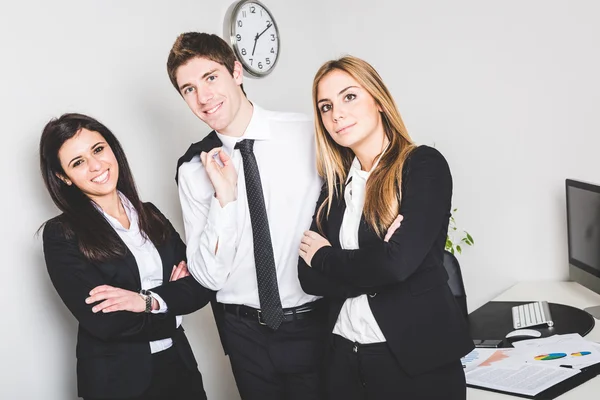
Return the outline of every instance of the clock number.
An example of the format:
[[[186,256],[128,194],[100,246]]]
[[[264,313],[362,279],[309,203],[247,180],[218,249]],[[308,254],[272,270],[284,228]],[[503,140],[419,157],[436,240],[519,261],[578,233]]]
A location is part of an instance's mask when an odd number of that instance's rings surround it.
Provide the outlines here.
[[[242,17],[245,18],[247,17],[247,14],[245,10],[243,10],[242,13]]]
[[[266,58],[266,64],[268,65],[272,64],[271,63],[269,58]]]
[[[247,53],[246,49],[244,48],[241,49],[241,54],[245,56]]]
[[[250,11],[251,13],[255,13],[255,6],[250,6]]]
[[[271,35],[271,41],[275,41],[275,34],[271,34],[270,37]]]
[[[270,27],[271,25],[271,21],[269,20],[265,21],[267,22],[267,26]]]
[[[274,48],[272,47],[270,51],[270,53],[274,54],[275,52],[274,53]]]
[[[238,27],[240,27],[240,29],[243,25],[242,20],[238,20],[237,23]]]
[[[261,62],[258,63],[258,68],[261,69],[263,69],[263,66]]]
[[[240,34],[237,34],[236,37],[237,41],[241,41],[241,39],[242,39]]]
[[[249,59],[251,66],[253,65],[253,60],[254,59],[250,58]]]

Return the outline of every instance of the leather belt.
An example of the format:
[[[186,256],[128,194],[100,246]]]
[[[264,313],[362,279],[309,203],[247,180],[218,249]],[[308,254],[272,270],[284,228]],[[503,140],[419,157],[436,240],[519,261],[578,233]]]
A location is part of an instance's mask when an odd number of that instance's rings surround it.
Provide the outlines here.
[[[319,308],[321,300],[317,300],[294,308],[284,308],[283,311],[284,317],[283,322],[288,322],[303,319],[309,317],[313,312]],[[262,317],[261,310],[251,307],[243,305],[219,303],[223,310],[241,317],[252,319],[262,325],[266,325]]]

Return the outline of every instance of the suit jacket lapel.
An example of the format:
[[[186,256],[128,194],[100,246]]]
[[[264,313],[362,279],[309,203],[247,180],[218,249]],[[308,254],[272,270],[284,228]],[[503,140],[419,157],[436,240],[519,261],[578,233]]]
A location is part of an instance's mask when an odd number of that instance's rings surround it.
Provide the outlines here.
[[[161,259],[163,276],[163,284],[167,283],[169,282],[173,266],[174,265],[167,265],[166,262],[167,258],[168,260],[167,254],[166,254],[169,243],[164,243],[163,245],[159,246],[156,247]]]

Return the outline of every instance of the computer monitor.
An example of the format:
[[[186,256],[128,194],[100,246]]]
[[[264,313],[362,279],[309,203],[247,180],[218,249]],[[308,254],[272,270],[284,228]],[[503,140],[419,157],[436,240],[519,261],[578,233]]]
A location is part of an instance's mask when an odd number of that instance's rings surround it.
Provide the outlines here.
[[[567,222],[570,279],[600,294],[600,186],[573,180],[567,178],[566,187]],[[596,318],[600,320],[600,305],[584,309]]]

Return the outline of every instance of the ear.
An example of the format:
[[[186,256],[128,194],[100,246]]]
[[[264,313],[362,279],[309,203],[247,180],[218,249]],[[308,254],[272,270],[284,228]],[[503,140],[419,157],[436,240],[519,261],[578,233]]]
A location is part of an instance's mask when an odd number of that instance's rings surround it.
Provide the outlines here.
[[[233,77],[237,85],[241,85],[243,82],[243,68],[240,62],[236,60],[234,63]]]
[[[70,179],[63,175],[59,173],[56,173],[56,176],[62,181],[69,186],[73,185],[72,184],[72,181]]]

